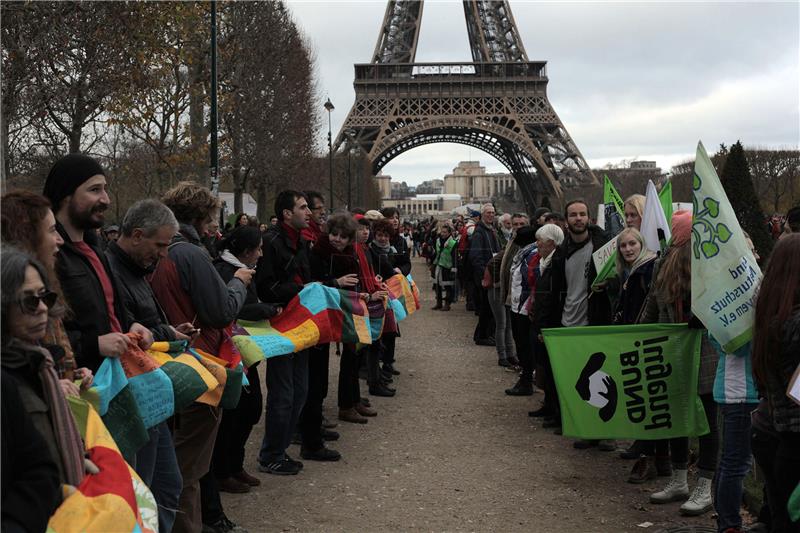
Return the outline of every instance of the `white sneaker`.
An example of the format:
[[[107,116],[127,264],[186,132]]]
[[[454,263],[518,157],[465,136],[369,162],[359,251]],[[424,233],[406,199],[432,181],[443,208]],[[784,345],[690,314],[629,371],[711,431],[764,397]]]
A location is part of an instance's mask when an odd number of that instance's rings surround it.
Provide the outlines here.
[[[713,501],[711,491],[711,479],[702,477],[698,477],[697,484],[688,500],[680,507],[680,514],[688,516],[699,516],[713,509]]]
[[[675,501],[684,500],[688,497],[689,493],[687,481],[687,470],[681,470],[675,469],[670,480],[665,488],[658,492],[651,494],[650,498],[650,502],[656,504],[668,503]]]

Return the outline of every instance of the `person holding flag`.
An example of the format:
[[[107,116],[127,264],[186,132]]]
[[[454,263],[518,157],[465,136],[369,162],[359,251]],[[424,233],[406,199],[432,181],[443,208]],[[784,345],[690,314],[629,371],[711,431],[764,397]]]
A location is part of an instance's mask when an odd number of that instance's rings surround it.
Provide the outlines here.
[[[712,396],[713,383],[716,371],[716,352],[705,334],[701,344],[701,357],[699,375],[698,392],[704,408],[710,431],[699,438],[698,482],[690,497],[687,480],[689,440],[687,436],[669,439],[669,447],[672,457],[672,475],[666,487],[650,496],[651,503],[660,504],[687,499],[680,509],[681,514],[695,516],[703,514],[713,508],[712,493],[712,481],[717,466],[718,435],[716,424],[716,406]],[[687,211],[676,211],[672,218],[672,245],[654,266],[652,292],[639,323],[679,323],[688,322],[691,327],[704,328],[703,324],[693,316],[691,311],[692,293],[691,249],[692,215]]]

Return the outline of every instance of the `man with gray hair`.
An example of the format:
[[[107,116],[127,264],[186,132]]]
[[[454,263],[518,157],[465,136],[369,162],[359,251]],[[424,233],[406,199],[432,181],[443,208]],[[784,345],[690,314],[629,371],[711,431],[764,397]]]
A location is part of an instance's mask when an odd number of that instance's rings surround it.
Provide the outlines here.
[[[155,340],[166,341],[180,339],[189,339],[196,334],[192,325],[187,323],[172,328],[158,303],[146,278],[155,268],[156,263],[167,254],[168,247],[174,235],[178,230],[178,224],[172,211],[158,200],[148,199],[139,201],[129,208],[121,225],[121,235],[116,242],[109,242],[106,253],[111,269],[119,283],[120,297],[127,313],[151,331]],[[158,506],[159,530],[170,531],[173,525],[183,484],[175,453],[173,441],[166,422],[162,422],[149,430],[150,441],[137,452],[133,466],[144,482],[150,487]]]

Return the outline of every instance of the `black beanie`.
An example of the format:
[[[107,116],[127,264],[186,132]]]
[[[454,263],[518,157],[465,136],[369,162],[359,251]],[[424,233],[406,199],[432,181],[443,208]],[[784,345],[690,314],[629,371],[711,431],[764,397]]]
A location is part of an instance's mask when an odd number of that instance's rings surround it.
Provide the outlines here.
[[[61,158],[54,164],[49,173],[44,186],[43,195],[50,200],[54,211],[58,211],[61,201],[74,193],[76,189],[91,177],[99,174],[105,175],[104,169],[96,160],[84,154],[72,153]]]
[[[524,226],[517,229],[516,235],[513,241],[517,246],[523,247],[534,242],[536,232],[534,228],[530,226]]]

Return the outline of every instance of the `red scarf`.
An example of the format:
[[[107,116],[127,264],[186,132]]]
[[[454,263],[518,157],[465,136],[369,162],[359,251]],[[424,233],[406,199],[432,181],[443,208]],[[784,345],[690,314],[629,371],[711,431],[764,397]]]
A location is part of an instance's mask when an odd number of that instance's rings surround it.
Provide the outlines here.
[[[303,238],[313,244],[315,244],[319,239],[322,233],[321,226],[312,219],[310,219],[306,228],[302,229],[300,233]]]
[[[282,221],[281,220],[280,226],[287,234],[292,245],[294,250],[297,250],[300,236],[300,232],[296,229]]]
[[[354,247],[356,251],[356,255],[359,266],[359,277],[363,287],[366,292],[371,294],[378,290],[375,280],[375,274],[369,262],[366,257],[364,243],[356,243]]]

